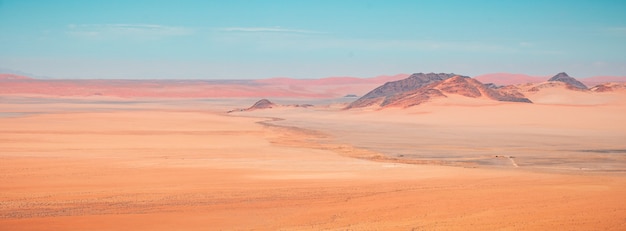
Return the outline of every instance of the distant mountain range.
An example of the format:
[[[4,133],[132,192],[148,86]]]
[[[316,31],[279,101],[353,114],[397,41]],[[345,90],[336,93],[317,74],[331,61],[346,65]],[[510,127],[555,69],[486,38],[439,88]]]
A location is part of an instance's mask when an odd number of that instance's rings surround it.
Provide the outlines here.
[[[408,74],[401,74],[390,76],[380,76],[369,78],[343,77],[333,77],[318,79],[305,79],[277,78],[253,80],[196,80],[161,79],[151,80],[109,79],[37,79],[11,74],[0,74],[0,95],[38,95],[61,96],[67,97],[74,96],[80,97],[89,96],[136,97],[197,98],[242,97],[246,98],[253,97],[277,97],[286,98],[293,97],[316,98],[335,98],[350,95],[360,96],[375,87],[386,82],[408,77]]]
[[[383,75],[369,78],[347,77],[348,76],[340,77],[329,77],[317,79],[297,79],[285,77],[281,77],[264,79],[255,80],[255,82],[265,84],[272,84],[295,85],[336,85],[355,84],[382,83],[406,78],[410,75],[406,74],[398,74],[396,75]]]
[[[367,78],[345,77],[333,77],[318,79],[275,78],[255,80],[137,80],[91,79],[71,80],[65,79],[36,79],[14,74],[0,74],[0,95],[33,95],[75,97],[151,97],[174,98],[216,98],[223,97],[260,98],[336,98],[347,96],[359,98],[347,107],[352,108],[373,106],[382,107],[392,106],[399,107],[407,107],[420,104],[436,98],[444,98],[450,95],[458,95],[471,98],[482,98],[499,101],[526,102],[532,101],[528,94],[543,89],[558,86],[582,91],[603,92],[620,90],[626,81],[626,77],[614,77],[604,76],[581,79],[572,78],[565,73],[560,73],[552,77],[540,77],[518,74],[498,73],[478,76],[474,78],[453,74],[418,73],[413,75],[403,74]],[[613,84],[603,84],[607,82],[613,82]],[[525,86],[516,87],[521,84]]]
[[[472,98],[480,98],[498,101],[532,103],[532,102],[525,94],[532,95],[545,89],[564,89],[573,91],[594,92],[603,92],[626,89],[626,83],[608,83],[597,85],[590,89],[583,83],[574,78],[570,77],[567,73],[561,72],[552,77],[542,81],[528,76],[520,75],[513,75],[509,76],[508,82],[523,81],[525,83],[501,86],[491,83],[485,84],[475,78],[460,75],[441,73],[437,74],[433,73],[417,73],[412,75],[405,79],[385,83],[371,91],[347,106],[346,109],[373,107],[378,108],[396,107],[405,108],[421,104],[437,98],[444,98],[454,95]],[[481,79],[486,79],[495,78],[495,76],[482,76]]]

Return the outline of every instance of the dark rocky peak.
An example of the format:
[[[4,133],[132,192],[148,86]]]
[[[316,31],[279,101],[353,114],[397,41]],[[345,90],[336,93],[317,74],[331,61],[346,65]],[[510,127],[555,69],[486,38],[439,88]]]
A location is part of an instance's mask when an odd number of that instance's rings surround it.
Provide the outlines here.
[[[589,88],[581,82],[572,77],[571,77],[564,72],[561,72],[549,79],[548,81],[555,81],[562,82],[566,83],[575,88],[585,90]]]
[[[558,81],[562,79],[566,79],[573,78],[568,75],[568,74],[564,72],[561,72],[557,74],[549,79],[548,81]]]
[[[261,109],[271,108],[276,106],[276,104],[275,104],[270,101],[266,99],[262,99],[258,101],[255,104],[249,108],[248,109],[248,110]]]

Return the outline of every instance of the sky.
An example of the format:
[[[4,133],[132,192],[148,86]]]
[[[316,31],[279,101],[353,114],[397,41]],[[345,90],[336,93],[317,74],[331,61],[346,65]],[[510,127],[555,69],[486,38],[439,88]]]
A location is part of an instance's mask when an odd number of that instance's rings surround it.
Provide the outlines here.
[[[266,1],[183,1],[136,0],[128,1],[0,0],[0,71],[49,78],[81,79],[94,78],[135,79],[250,79],[278,77],[315,78],[334,76],[368,77],[419,72],[453,73],[472,76],[501,72],[548,76],[564,71],[575,78],[608,75],[626,77],[626,1],[527,0],[469,1],[388,0],[372,1],[362,0]]]

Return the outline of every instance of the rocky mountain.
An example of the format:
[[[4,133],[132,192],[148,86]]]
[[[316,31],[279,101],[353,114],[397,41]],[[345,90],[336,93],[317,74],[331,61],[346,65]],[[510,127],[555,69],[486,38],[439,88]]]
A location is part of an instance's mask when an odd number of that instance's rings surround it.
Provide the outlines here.
[[[422,87],[435,82],[440,81],[453,77],[458,75],[453,74],[439,73],[440,74],[432,73],[425,74],[423,73],[415,73],[407,78],[400,80],[388,82],[376,88],[349,105],[348,105],[347,109],[365,107],[373,105],[377,105],[384,106],[390,102],[396,97],[404,93],[416,90]]]
[[[461,95],[467,97],[475,98],[484,97],[499,101],[522,102],[530,103],[532,102],[514,89],[504,88],[495,88],[487,86],[479,81],[466,76],[451,74],[426,74],[418,73],[404,80],[387,83],[375,89],[348,106],[347,109],[365,107],[374,105],[382,107],[409,107],[417,105],[438,97],[446,97],[451,94]]]
[[[589,89],[588,88],[587,86],[574,78],[573,78],[569,76],[564,72],[561,72],[549,79],[548,81],[551,82],[555,81],[567,83],[568,84],[575,88],[585,90]]]

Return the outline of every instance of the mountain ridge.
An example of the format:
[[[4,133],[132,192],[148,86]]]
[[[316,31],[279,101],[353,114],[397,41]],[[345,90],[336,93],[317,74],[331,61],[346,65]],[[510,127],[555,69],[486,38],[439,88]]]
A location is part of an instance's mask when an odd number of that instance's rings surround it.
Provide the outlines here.
[[[357,100],[347,106],[345,109],[362,108],[371,106],[388,107],[401,107],[405,108],[421,104],[434,98],[445,97],[450,94],[454,94],[472,98],[476,98],[485,97],[492,100],[514,102],[520,102],[531,103],[531,101],[522,94],[512,89],[500,89],[486,85],[475,79],[462,75],[441,73],[437,74],[433,73],[416,73],[405,79],[386,83],[376,88]]]
[[[439,73],[440,74],[432,73],[415,73],[406,78],[395,81],[388,82],[372,90],[354,102],[348,105],[347,109],[352,108],[369,106],[380,102],[382,106],[383,106],[389,103],[389,98],[410,91],[417,89],[434,82],[444,80],[458,75],[455,74]]]

